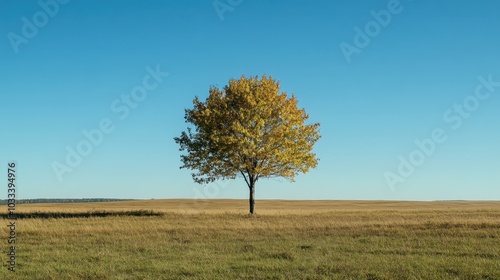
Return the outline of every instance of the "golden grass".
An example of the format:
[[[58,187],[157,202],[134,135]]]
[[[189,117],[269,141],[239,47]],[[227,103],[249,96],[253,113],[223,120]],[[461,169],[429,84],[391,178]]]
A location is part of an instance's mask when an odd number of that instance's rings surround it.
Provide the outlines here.
[[[0,279],[88,279],[351,279],[500,279],[500,202],[462,202],[334,201],[257,201],[257,215],[248,216],[247,202],[243,200],[214,200],[194,203],[190,200],[149,200],[143,201],[68,204],[38,204],[18,205],[18,212],[38,211],[78,213],[88,211],[131,211],[144,210],[162,212],[163,216],[122,216],[44,219],[18,219],[18,272],[9,274],[4,266]],[[6,237],[7,230],[5,226],[0,232]]]
[[[500,210],[500,201],[434,201],[430,202],[412,201],[378,201],[312,200],[304,201],[296,200],[256,200],[256,211],[258,214],[295,213],[317,213],[335,211],[374,211],[381,210],[385,211],[392,210],[438,210],[449,209],[462,210],[495,209]],[[164,211],[180,213],[248,213],[248,201],[232,199],[202,200],[170,199],[162,199],[160,200],[142,200],[111,202],[89,203],[61,203],[39,204],[24,204],[18,205],[18,211],[26,211],[30,212],[35,211],[74,211],[101,210],[120,211],[145,209],[147,210]]]

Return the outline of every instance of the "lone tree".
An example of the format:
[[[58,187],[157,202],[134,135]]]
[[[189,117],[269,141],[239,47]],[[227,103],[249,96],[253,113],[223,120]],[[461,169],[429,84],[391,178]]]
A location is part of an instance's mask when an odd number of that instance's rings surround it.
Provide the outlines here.
[[[247,78],[243,76],[238,80],[231,79],[228,85],[222,89],[212,86],[209,91],[209,97],[203,103],[197,97],[193,100],[194,108],[185,110],[185,121],[195,126],[195,132],[190,128],[174,139],[180,146],[180,151],[188,151],[181,158],[184,167],[195,171],[192,175],[194,182],[205,184],[221,179],[235,179],[238,175],[242,175],[249,188],[250,214],[254,214],[254,203],[255,183],[262,178],[283,177],[292,182],[299,172],[306,173],[311,168],[316,168],[318,160],[312,151],[314,144],[320,139],[319,124],[304,124],[309,117],[303,108],[299,110],[296,97],[292,94],[291,98],[285,93],[280,91],[280,86],[278,82],[264,75],[260,80],[256,77]]]

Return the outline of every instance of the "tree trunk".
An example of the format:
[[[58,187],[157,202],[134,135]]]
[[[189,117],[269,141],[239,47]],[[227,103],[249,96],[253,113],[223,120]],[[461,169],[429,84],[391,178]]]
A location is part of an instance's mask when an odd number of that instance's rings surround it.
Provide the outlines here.
[[[250,179],[250,184],[249,188],[250,192],[249,201],[250,210],[250,214],[254,215],[254,206],[255,202],[254,198],[255,188],[255,183],[253,179]]]

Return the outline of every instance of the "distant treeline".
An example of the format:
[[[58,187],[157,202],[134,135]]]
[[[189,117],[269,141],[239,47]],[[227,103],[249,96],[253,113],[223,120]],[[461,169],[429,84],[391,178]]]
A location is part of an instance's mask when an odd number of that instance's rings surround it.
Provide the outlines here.
[[[20,204],[41,203],[75,203],[96,202],[105,202],[126,201],[131,201],[134,199],[121,199],[99,198],[93,198],[71,199],[59,199],[41,198],[39,199],[26,199],[16,200],[16,204]],[[0,205],[6,205],[7,203],[7,199],[2,199],[4,200],[0,200]]]

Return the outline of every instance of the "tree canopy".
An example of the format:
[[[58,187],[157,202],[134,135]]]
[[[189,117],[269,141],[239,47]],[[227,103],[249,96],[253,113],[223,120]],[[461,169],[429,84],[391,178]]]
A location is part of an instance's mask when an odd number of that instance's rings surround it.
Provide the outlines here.
[[[239,80],[231,79],[228,85],[221,89],[214,86],[210,88],[208,97],[203,103],[197,96],[193,101],[193,109],[185,109],[185,121],[193,126],[194,130],[190,127],[174,139],[180,146],[180,151],[186,151],[186,154],[181,155],[182,167],[193,170],[192,176],[195,182],[205,184],[221,179],[234,179],[241,174],[250,189],[250,212],[253,213],[253,195],[255,184],[261,178],[282,177],[293,182],[295,176],[317,166],[318,160],[312,151],[315,144],[320,138],[319,123],[309,124],[305,123],[309,116],[304,109],[299,109],[297,100],[293,93],[290,98],[286,93],[280,91],[280,83],[264,75],[260,80],[257,76],[248,78],[242,76]]]

